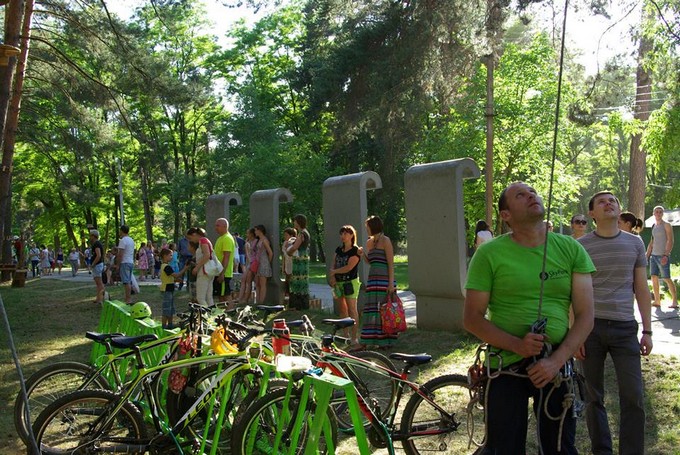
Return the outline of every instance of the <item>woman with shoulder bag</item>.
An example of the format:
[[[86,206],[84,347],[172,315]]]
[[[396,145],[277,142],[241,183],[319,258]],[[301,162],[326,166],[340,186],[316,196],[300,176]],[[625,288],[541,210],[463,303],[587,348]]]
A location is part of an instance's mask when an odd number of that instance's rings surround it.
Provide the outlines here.
[[[380,311],[381,305],[386,302],[388,293],[396,292],[396,288],[394,276],[394,260],[393,247],[389,238],[383,234],[383,221],[377,216],[371,216],[366,221],[366,227],[369,238],[363,251],[363,259],[370,264],[366,289],[366,302],[363,309],[361,335],[360,342],[364,345],[385,348],[393,344],[396,339],[397,335],[384,333]]]
[[[333,295],[340,318],[352,317],[356,322],[345,334],[350,336],[352,344],[351,349],[361,348],[357,337],[359,320],[357,309],[357,298],[360,286],[358,275],[358,268],[360,260],[359,249],[356,243],[357,235],[353,226],[347,225],[341,227],[339,232],[342,243],[335,251],[332,268],[329,272],[329,283],[333,289]]]
[[[187,239],[198,244],[195,255],[196,259],[196,264],[191,273],[196,276],[196,299],[199,304],[205,306],[213,305],[213,277],[208,275],[205,271],[204,266],[211,258],[213,248],[211,242],[207,237],[204,229],[197,227],[191,227],[186,234]]]

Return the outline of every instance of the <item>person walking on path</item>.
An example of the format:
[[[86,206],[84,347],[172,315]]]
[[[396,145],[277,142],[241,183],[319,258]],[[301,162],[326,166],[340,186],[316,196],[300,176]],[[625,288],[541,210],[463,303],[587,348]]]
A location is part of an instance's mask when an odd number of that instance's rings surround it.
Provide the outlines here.
[[[91,245],[92,259],[92,263],[91,263],[93,279],[96,286],[96,297],[93,303],[102,304],[105,296],[105,286],[103,282],[102,276],[104,269],[104,261],[105,259],[103,246],[99,239],[100,235],[98,230],[92,229],[89,233]]]
[[[132,304],[131,297],[131,286],[134,263],[134,258],[135,244],[133,240],[129,235],[129,226],[125,225],[121,225],[119,234],[120,238],[117,253],[116,267],[120,274],[120,278],[125,290],[125,301],[128,305]]]
[[[566,395],[572,393],[567,381],[555,382],[556,377],[571,370],[572,356],[583,343],[593,327],[593,296],[591,274],[595,269],[591,260],[582,246],[571,237],[549,232],[543,220],[545,212],[542,200],[532,187],[523,182],[515,182],[502,191],[498,203],[499,215],[513,230],[481,245],[471,260],[467,278],[463,320],[465,329],[490,345],[485,365],[491,373],[486,383],[485,407],[486,436],[484,445],[477,454],[514,455],[527,453],[526,446],[529,396],[533,398],[540,445],[539,454],[577,454],[575,443],[576,421],[574,415],[563,404]],[[537,325],[544,325],[544,330],[536,330]]]
[[[309,249],[311,238],[307,228],[307,218],[301,214],[294,215],[294,227],[297,232],[296,240],[294,244],[286,250],[285,254],[291,257],[293,262],[292,273],[290,279],[290,290],[289,305],[291,309],[305,310],[309,309]]]
[[[393,247],[389,238],[383,233],[383,222],[379,216],[371,216],[366,220],[365,225],[369,237],[364,248],[359,253],[369,265],[368,279],[365,287],[366,297],[361,319],[361,327],[360,344],[357,348],[369,346],[380,348],[388,347],[396,341],[397,335],[388,335],[383,331],[380,310],[380,306],[386,302],[387,295],[396,291],[396,285],[394,275],[394,260]]]
[[[676,287],[671,277],[670,270],[670,257],[674,243],[674,237],[672,227],[669,223],[663,220],[664,208],[661,206],[656,206],[653,210],[653,214],[655,218],[655,223],[652,229],[652,236],[646,252],[647,258],[650,264],[650,272],[654,295],[653,307],[661,307],[661,300],[659,284],[659,278],[663,279],[667,286],[672,298],[672,303],[669,308],[677,309],[678,305]]]
[[[621,210],[619,201],[610,191],[602,191],[595,194],[589,201],[589,215],[596,222],[596,230],[582,237],[578,240],[585,248],[597,269],[592,275],[594,292],[594,328],[576,356],[581,362],[586,380],[586,419],[593,455],[613,454],[612,441],[605,405],[604,375],[607,353],[611,356],[616,373],[620,407],[619,430],[619,454],[644,454],[645,415],[640,355],[648,356],[653,348],[651,325],[651,297],[647,283],[645,247],[640,237],[620,230],[618,226]],[[638,339],[638,326],[634,312],[634,301],[637,301],[642,323],[642,335]]]
[[[55,258],[57,269],[58,267],[58,274],[61,275],[62,267],[63,269],[64,259],[64,255],[63,251],[61,247],[58,247],[56,251],[56,258]]]
[[[71,269],[72,277],[76,276],[78,272],[80,263],[80,258],[81,254],[76,248],[72,248],[69,254],[69,262],[71,266]]]
[[[41,245],[40,259],[41,275],[46,276],[50,275],[51,265],[49,257],[50,253],[49,254],[49,250],[46,245]]]
[[[32,277],[40,276],[40,259],[41,251],[34,242],[29,252],[29,259],[31,263],[32,273]]]
[[[223,268],[223,272],[214,278],[213,289],[214,296],[217,296],[220,302],[227,302],[231,296],[231,280],[234,272],[233,261],[236,248],[234,239],[228,231],[229,227],[229,221],[225,218],[218,218],[215,222],[215,231],[218,235],[215,245],[215,253],[216,257],[222,264]],[[229,305],[230,310],[233,304]]]

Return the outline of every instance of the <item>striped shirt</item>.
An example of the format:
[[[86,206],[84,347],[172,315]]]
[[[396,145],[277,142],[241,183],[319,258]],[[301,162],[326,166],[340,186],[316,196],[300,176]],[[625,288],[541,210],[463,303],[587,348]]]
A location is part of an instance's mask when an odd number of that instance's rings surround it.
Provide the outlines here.
[[[595,318],[620,321],[630,321],[635,319],[634,312],[634,272],[636,268],[647,266],[645,247],[639,236],[620,231],[615,237],[602,237],[592,232],[578,239],[589,254],[597,270],[592,275],[594,294]]]

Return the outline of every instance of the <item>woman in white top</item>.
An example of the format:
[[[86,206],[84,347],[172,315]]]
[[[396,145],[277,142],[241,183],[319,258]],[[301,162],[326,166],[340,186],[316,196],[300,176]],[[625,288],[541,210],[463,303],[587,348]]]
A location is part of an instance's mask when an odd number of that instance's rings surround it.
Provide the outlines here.
[[[492,239],[493,235],[490,229],[488,224],[483,220],[479,220],[476,225],[475,236],[475,248],[477,248],[483,243]]]

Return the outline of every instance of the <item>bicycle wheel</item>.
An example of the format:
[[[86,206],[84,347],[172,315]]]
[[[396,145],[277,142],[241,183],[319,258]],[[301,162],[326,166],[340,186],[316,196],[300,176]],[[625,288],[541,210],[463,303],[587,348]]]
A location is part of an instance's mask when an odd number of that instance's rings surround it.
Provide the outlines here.
[[[404,451],[409,455],[415,455],[425,452],[436,452],[461,454],[472,453],[478,448],[475,439],[482,441],[485,434],[483,409],[471,400],[470,388],[466,377],[462,375],[446,375],[432,379],[420,387],[421,391],[426,393],[429,398],[447,412],[451,416],[446,416],[420,395],[415,393],[407,403],[402,416],[401,431],[403,435],[410,435],[410,439],[403,441]]]
[[[356,390],[366,401],[368,405],[377,404],[380,408],[380,415],[383,419],[390,414],[396,397],[397,383],[390,377],[379,372],[375,365],[395,371],[395,367],[392,361],[384,355],[375,351],[362,351],[351,354],[369,363],[351,362],[342,365],[343,369],[352,370]],[[337,418],[339,429],[344,432],[353,433],[353,424],[343,392],[335,392],[333,402],[333,408]],[[368,421],[362,414],[362,420],[366,429],[370,425]]]
[[[67,361],[49,365],[32,374],[25,383],[30,413],[33,421],[47,406],[58,398],[76,390],[89,378],[96,373],[96,369],[83,363]],[[14,403],[14,423],[18,434],[24,443],[28,445],[28,427],[33,423],[26,420],[26,403],[20,391]],[[98,376],[88,385],[88,389],[101,389],[110,390],[110,386],[107,380],[102,376]]]
[[[300,396],[298,391],[294,391],[288,404],[288,409],[284,408],[287,393],[287,389],[280,388],[269,392],[249,406],[236,424],[232,436],[232,454],[255,455],[288,454],[291,445],[295,421],[299,412],[298,408]],[[329,406],[324,422],[324,428],[316,445],[319,453],[333,453],[337,440],[337,424],[332,410]],[[298,433],[297,447],[294,453],[303,454],[310,437],[309,431],[312,418],[312,412],[306,409],[302,427]],[[281,433],[280,445],[276,451],[274,447],[278,429]]]
[[[145,423],[139,409],[130,402],[125,403],[116,416],[112,424],[103,429],[98,422],[101,416],[111,408],[110,404],[118,398],[113,392],[101,390],[81,390],[62,396],[45,408],[35,421],[33,428],[37,443],[42,454],[56,455],[61,454],[86,454],[95,452],[118,453],[135,453],[142,454],[146,451],[138,449],[140,441],[147,438]],[[137,443],[136,451],[126,446]]]
[[[238,372],[232,380],[230,394],[225,409],[225,415],[223,419],[218,446],[218,453],[230,453],[231,437],[232,429],[235,421],[241,412],[242,404],[248,404],[253,402],[257,399],[259,391],[259,380],[246,372]],[[218,373],[218,365],[214,365],[200,371],[192,385],[186,388],[179,394],[168,392],[166,396],[166,410],[170,424],[175,425],[205,391],[209,389],[210,385]],[[206,424],[210,424],[209,438],[213,437],[216,427],[221,401],[221,396],[218,392],[212,415],[208,415],[209,406],[205,406],[196,416],[192,418],[188,427],[183,431],[183,435],[196,439],[202,439]],[[269,390],[287,385],[288,380],[270,379],[268,386]],[[212,446],[212,438],[206,442],[208,447]]]

